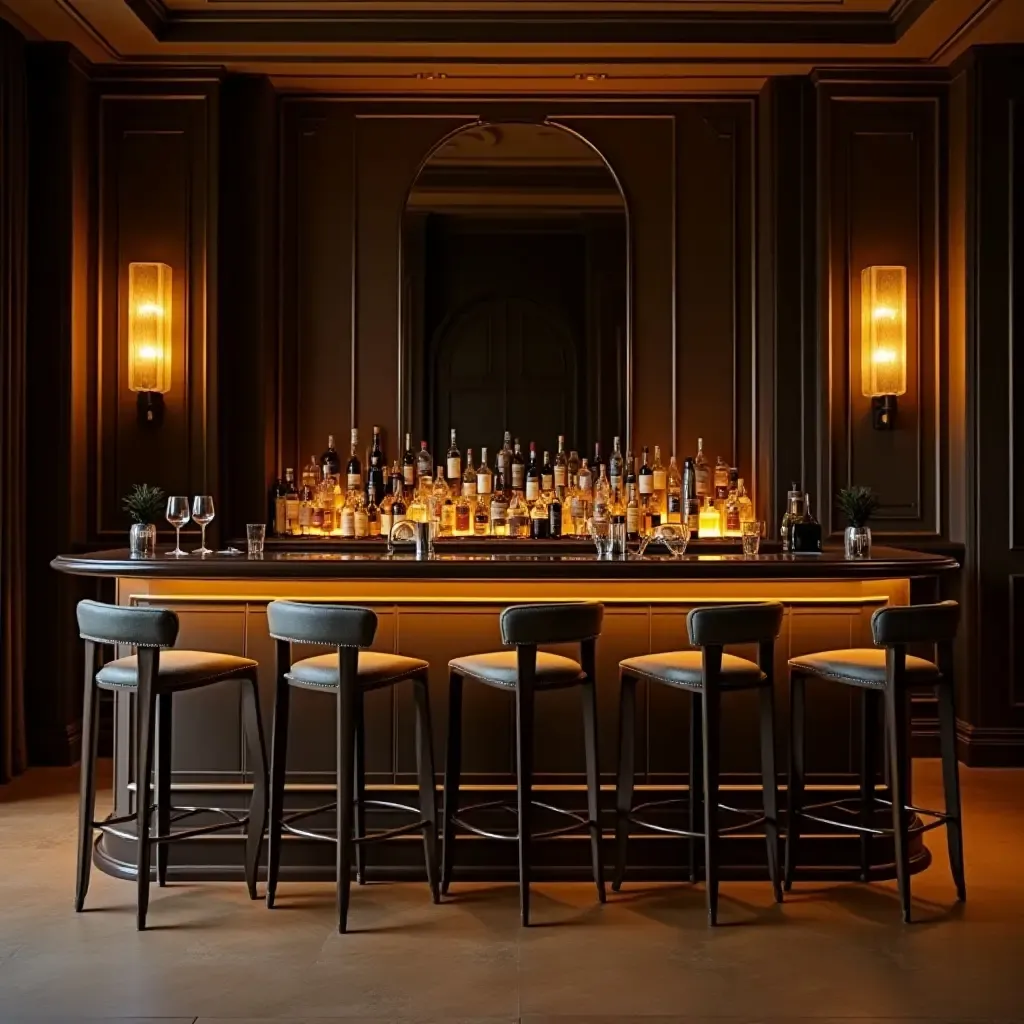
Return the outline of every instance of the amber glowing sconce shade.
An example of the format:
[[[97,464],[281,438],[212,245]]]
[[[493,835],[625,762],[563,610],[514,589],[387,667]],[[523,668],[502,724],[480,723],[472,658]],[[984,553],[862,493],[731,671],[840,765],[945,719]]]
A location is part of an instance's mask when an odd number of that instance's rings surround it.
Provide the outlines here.
[[[861,275],[861,301],[862,323],[861,341],[862,359],[861,385],[863,394],[872,399],[873,426],[877,429],[894,429],[898,396],[906,393],[907,303],[906,268],[901,266],[872,266],[864,269]]]
[[[172,269],[164,263],[129,263],[128,298],[128,385],[131,391],[138,394],[139,421],[149,425],[157,425],[162,419],[163,408],[162,395],[171,389],[172,315]]]

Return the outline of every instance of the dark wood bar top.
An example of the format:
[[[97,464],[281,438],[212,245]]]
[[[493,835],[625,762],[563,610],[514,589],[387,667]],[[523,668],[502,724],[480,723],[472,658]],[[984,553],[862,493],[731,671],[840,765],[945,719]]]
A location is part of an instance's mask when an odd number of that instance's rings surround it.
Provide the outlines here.
[[[149,558],[132,557],[127,549],[57,556],[50,565],[59,572],[82,576],[166,579],[291,579],[428,579],[441,580],[564,579],[672,580],[711,579],[753,580],[772,579],[809,580],[848,579],[873,579],[932,576],[959,568],[957,561],[949,555],[876,546],[868,559],[846,560],[841,548],[828,548],[820,555],[763,554],[752,557],[735,554],[688,553],[680,558],[654,553],[614,560],[599,560],[589,544],[581,544],[579,553],[546,554],[527,549],[525,541],[523,553],[464,553],[440,550],[430,559],[418,560],[408,552],[390,554],[380,551],[267,550],[262,556],[218,553],[208,556],[167,557],[163,552]]]

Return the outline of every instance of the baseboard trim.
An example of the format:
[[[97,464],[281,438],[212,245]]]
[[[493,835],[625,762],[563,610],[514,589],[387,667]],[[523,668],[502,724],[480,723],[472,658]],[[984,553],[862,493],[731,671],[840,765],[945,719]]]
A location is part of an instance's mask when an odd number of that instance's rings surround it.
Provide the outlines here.
[[[1024,727],[983,727],[957,720],[957,739],[958,757],[965,764],[972,767],[1024,767]]]

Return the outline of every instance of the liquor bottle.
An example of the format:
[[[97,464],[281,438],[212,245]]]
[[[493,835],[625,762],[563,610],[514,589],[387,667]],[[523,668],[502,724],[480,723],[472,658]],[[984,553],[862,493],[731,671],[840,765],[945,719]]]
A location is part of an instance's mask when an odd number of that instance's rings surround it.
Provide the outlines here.
[[[312,534],[317,535],[330,532],[330,529],[325,530],[324,525],[324,485],[322,479],[318,481],[314,491],[314,496],[311,511],[310,529]]]
[[[592,474],[595,480],[599,479],[600,467],[605,464],[601,456],[600,447],[600,443],[595,441],[594,450],[594,457],[590,465]]]
[[[344,538],[355,538],[355,508],[349,499],[353,496],[350,492],[346,497],[341,507],[338,519],[340,535]]]
[[[336,480],[340,475],[341,464],[339,455],[335,447],[334,435],[329,435],[328,444],[327,448],[321,456],[320,460],[321,474],[329,476]]]
[[[407,509],[401,484],[394,487],[392,507],[391,505],[392,526],[405,520],[407,516]]]
[[[613,491],[611,501],[608,510],[608,520],[610,528],[610,533],[613,546],[612,553],[616,555],[624,555],[625,551],[623,541],[623,537],[626,531],[626,509],[620,492]]]
[[[568,461],[566,457],[564,445],[564,435],[558,435],[558,449],[553,467],[554,489],[560,501],[564,500],[565,495],[568,484]]]
[[[381,518],[379,506],[372,500],[367,502],[365,511],[366,513],[368,529],[367,536],[371,538],[381,536]]]
[[[666,521],[671,524],[682,524],[682,481],[674,454],[670,458],[670,462],[666,477]]]
[[[455,508],[451,493],[442,475],[438,473],[435,479],[431,509],[433,518],[438,521],[441,535],[451,536],[454,530]]]
[[[547,505],[549,526],[549,538],[560,538],[562,534],[563,505],[556,489],[551,495]]]
[[[574,488],[578,486],[578,476],[580,468],[580,459],[577,450],[571,450],[567,463],[568,476],[567,479],[567,486]]]
[[[365,539],[369,534],[368,504],[364,501],[362,494],[357,491],[352,491],[350,497],[350,501],[353,509],[354,535],[356,539]]]
[[[551,463],[549,451],[544,451],[541,472],[541,489],[542,493],[549,496],[554,490],[554,470]]]
[[[316,488],[316,480],[318,469],[315,458],[311,456],[311,462],[302,471],[302,484],[299,494],[299,526],[301,535],[308,535],[312,533],[313,508],[315,504]]]
[[[416,458],[416,476],[417,482],[424,477],[433,477],[433,460],[426,441],[422,440],[420,446],[420,450]]]
[[[635,483],[627,485],[625,513],[627,540],[634,541],[639,540],[640,524],[640,507]]]
[[[803,513],[801,517],[792,521],[789,526],[789,550],[794,554],[820,554],[822,550],[822,528],[811,512],[810,495],[805,493],[803,497]]]
[[[422,523],[428,522],[429,515],[427,505],[427,495],[422,488],[416,491],[407,506],[406,513],[406,518],[413,522]]]
[[[512,453],[510,432],[505,430],[504,435],[503,446],[498,452],[496,458],[496,470],[500,470],[502,479],[507,487],[511,478]]]
[[[738,500],[737,489],[732,489],[729,493],[725,505],[723,537],[737,537],[741,536],[740,506]]]
[[[751,500],[745,489],[743,478],[739,478],[737,485],[737,498],[739,505],[740,521],[741,523],[754,521],[754,514],[753,505]]]
[[[507,516],[508,536],[517,538],[528,537],[530,532],[530,517],[529,510],[521,490],[514,489],[509,503]]]
[[[515,439],[514,448],[511,463],[511,486],[513,491],[522,491],[525,486],[525,464],[519,440]]]
[[[476,490],[480,504],[485,505],[489,503],[493,485],[493,477],[488,464],[488,450],[485,446],[481,451],[481,461],[476,471]]]
[[[530,441],[530,460],[525,472],[525,495],[527,502],[535,501],[540,497],[541,483],[541,468],[537,460],[536,442]]]
[[[381,444],[381,434],[380,427],[374,427],[374,441],[370,448],[370,466],[367,472],[367,502],[372,498],[374,502],[379,502],[384,496],[384,474],[387,463],[385,459],[383,446]]]
[[[641,498],[641,530],[645,535],[649,535],[661,525],[662,521],[662,512],[657,506],[654,494]]]
[[[454,516],[454,534],[461,536],[470,535],[473,531],[471,523],[471,507],[469,499],[464,493],[460,493],[455,503]]]
[[[627,451],[624,469],[625,473],[623,480],[624,492],[624,499],[628,502],[631,489],[635,494],[637,487],[636,462],[631,451]]]
[[[719,537],[721,533],[721,518],[712,497],[706,497],[699,511],[699,537],[703,538],[710,537]]]
[[[466,467],[462,477],[462,495],[474,504],[477,496],[477,471],[474,467],[473,462],[473,449],[467,449],[467,454]]]
[[[450,430],[450,444],[446,456],[446,476],[450,481],[454,481],[456,486],[461,480],[462,475],[461,454],[456,444],[456,432],[454,428]]]
[[[275,478],[271,484],[268,496],[268,530],[275,535],[283,534],[285,519],[284,493],[285,495],[284,482],[281,478]]]
[[[802,518],[804,512],[803,503],[803,493],[796,482],[792,482],[791,487],[787,495],[787,509],[782,518],[780,529],[782,541],[782,550],[786,552],[790,551],[790,525],[795,521]]]
[[[609,509],[612,502],[613,494],[606,472],[606,464],[600,464],[599,475],[594,486],[593,511],[592,515],[594,522],[607,522],[609,518]]]
[[[396,496],[393,487],[381,503],[379,507],[379,527],[380,535],[386,538],[389,537],[391,529],[393,525],[393,509]],[[398,492],[401,493],[401,484]]]
[[[550,535],[550,529],[549,516],[547,504],[543,497],[538,496],[530,509],[530,536],[534,539],[547,539]]]
[[[620,437],[616,436],[613,440],[613,450],[608,461],[608,474],[610,486],[613,493],[621,499],[624,493],[623,488],[623,458],[620,445]]]
[[[696,488],[696,476],[694,459],[687,456],[684,460],[682,483],[682,516],[692,535],[696,537],[699,531],[700,500],[697,495]]]
[[[714,474],[714,499],[720,513],[724,515],[724,508],[725,502],[728,496],[729,480],[729,469],[728,465],[721,456],[717,456]]]
[[[654,462],[651,469],[653,490],[652,499],[652,505],[662,516],[663,522],[667,503],[667,473],[661,461],[660,446],[656,445],[654,451]]]
[[[477,503],[473,517],[473,531],[476,536],[487,536],[490,531],[490,511],[489,494],[481,497]]]
[[[352,428],[351,433],[350,459],[346,468],[346,486],[349,491],[357,491],[362,490],[363,481],[361,464],[358,455],[358,428]]]
[[[507,536],[508,532],[507,525],[507,516],[509,504],[508,497],[505,490],[505,478],[499,466],[493,477],[493,484],[494,488],[491,499],[489,512],[490,516],[491,531],[494,536]]]
[[[573,491],[571,504],[572,522],[572,533],[577,536],[586,536],[586,521],[589,517],[593,499],[593,477],[588,465],[588,460],[583,458],[577,478],[577,484]]]
[[[405,450],[402,461],[402,474],[405,486],[411,489],[415,486],[416,478],[416,466],[417,462],[416,457],[411,448],[411,434],[405,433]]]
[[[707,463],[703,451],[703,439],[698,437],[698,446],[696,455],[694,459],[695,483],[695,492],[700,504],[700,508],[703,509],[704,499],[712,494],[710,468]]]
[[[391,470],[385,485],[385,493],[393,495],[396,483],[397,482],[400,488],[404,488],[405,482],[405,478],[403,468],[396,459],[392,464]]]
[[[638,489],[641,502],[645,500],[649,501],[654,491],[654,483],[652,470],[648,463],[649,451],[646,446],[642,448],[642,463],[638,475]]]
[[[286,536],[299,535],[299,514],[300,500],[298,491],[296,487],[293,468],[286,468],[285,475],[285,525],[284,532]]]

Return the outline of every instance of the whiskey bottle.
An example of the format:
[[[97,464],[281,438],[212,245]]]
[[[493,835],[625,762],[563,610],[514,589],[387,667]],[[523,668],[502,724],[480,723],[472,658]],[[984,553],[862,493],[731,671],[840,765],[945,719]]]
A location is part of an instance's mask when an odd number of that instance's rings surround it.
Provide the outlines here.
[[[400,488],[404,488],[405,482],[404,472],[402,467],[396,459],[392,465],[390,473],[385,485],[385,493],[393,495],[395,489],[396,483]]]
[[[268,529],[274,535],[282,535],[285,527],[285,507],[284,503],[285,487],[283,479],[277,477],[271,484],[268,497]]]
[[[554,491],[554,470],[551,463],[549,451],[544,451],[541,470],[541,490],[543,494],[549,498]]]
[[[745,489],[743,478],[739,478],[737,486],[737,498],[739,505],[740,521],[741,523],[754,521],[754,514],[753,505],[751,500]]]
[[[476,536],[487,536],[490,532],[490,517],[489,510],[490,508],[489,501],[482,495],[477,503],[473,516],[473,531]],[[489,494],[485,497],[489,500]]]
[[[511,480],[512,451],[511,444],[511,434],[507,429],[504,433],[503,446],[498,452],[496,458],[496,470],[500,472],[506,488]]]
[[[405,486],[411,489],[415,486],[416,478],[416,457],[411,448],[411,434],[405,433],[405,450],[402,461],[402,475]]]
[[[684,521],[690,530],[692,536],[697,537],[699,530],[700,500],[697,495],[696,488],[696,477],[694,459],[687,456],[684,460],[682,487],[682,505]]]
[[[598,479],[601,466],[605,465],[604,461],[601,456],[600,442],[595,442],[594,447],[594,457],[590,465],[591,471],[595,481]]]
[[[493,479],[491,471],[488,465],[488,450],[486,447],[481,450],[481,461],[479,467],[477,467],[476,489],[480,504],[485,506],[490,500],[490,496],[492,492],[492,485]]]
[[[519,440],[515,439],[514,448],[511,463],[511,486],[513,491],[522,491],[525,486],[525,464]]]
[[[716,507],[712,497],[706,497],[700,509],[699,516],[699,527],[698,532],[700,538],[716,538],[721,536],[721,517]]]
[[[654,492],[654,487],[653,472],[648,462],[649,454],[648,448],[646,446],[642,448],[642,463],[638,475],[638,489],[641,502],[649,501]]]
[[[391,529],[393,525],[393,508],[395,500],[395,492],[393,490],[385,496],[379,507],[379,528],[381,536],[387,538],[390,534]]]
[[[366,513],[368,529],[367,536],[371,538],[381,536],[381,519],[379,507],[373,500],[367,502],[366,507]]]
[[[540,498],[541,484],[541,468],[537,461],[536,443],[530,441],[530,460],[525,472],[525,497],[527,502],[535,501]]]
[[[550,538],[560,538],[562,534],[563,505],[556,490],[551,496],[547,506]]]
[[[534,539],[547,539],[550,535],[550,527],[548,506],[543,497],[538,496],[530,509],[530,536]]]
[[[455,503],[454,516],[454,534],[461,536],[470,535],[473,531],[471,523],[471,507],[469,499],[463,492],[458,497]]]
[[[467,452],[466,468],[462,476],[462,495],[468,500],[475,503],[477,495],[477,471],[474,467],[473,462],[473,449],[469,448]]]
[[[446,456],[446,475],[449,481],[453,481],[455,486],[459,485],[462,475],[461,454],[456,444],[456,431],[453,427],[450,432],[450,444]]]
[[[529,510],[521,490],[515,489],[512,494],[507,513],[508,535],[516,538],[528,537],[530,531]]]
[[[373,439],[368,461],[369,465],[367,473],[367,501],[379,502],[385,493],[386,458],[382,447],[379,427],[373,426]]]
[[[357,491],[351,492],[350,499],[353,511],[354,537],[358,539],[365,539],[369,534],[369,528],[368,505],[364,501],[362,495]]]
[[[662,516],[662,521],[665,521],[664,513],[666,512],[667,494],[667,473],[661,460],[660,446],[656,445],[654,449],[654,462],[651,469],[653,490],[652,499],[652,505]]]
[[[358,455],[358,428],[352,428],[351,435],[350,457],[346,469],[346,486],[349,491],[361,491],[363,485],[361,464]]]
[[[350,499],[354,496],[350,493],[346,497],[340,509],[338,518],[340,535],[344,538],[355,538],[355,509]]]
[[[703,510],[704,499],[713,494],[711,486],[711,473],[703,452],[703,439],[698,437],[698,446],[696,455],[694,459],[695,485],[695,494],[700,504],[700,509]]]
[[[737,490],[731,489],[725,503],[723,536],[730,537],[741,537],[741,530],[740,509]]]
[[[780,529],[782,541],[782,550],[786,552],[790,551],[790,524],[803,517],[803,493],[796,482],[792,482],[790,490],[787,495],[787,508],[782,518]]]
[[[803,497],[803,513],[801,517],[793,520],[789,525],[790,551],[794,554],[820,554],[822,550],[822,528],[811,512],[810,495],[805,493]]]
[[[407,516],[407,507],[405,502],[401,483],[394,488],[391,510],[392,520],[391,524],[392,526],[405,520]]]
[[[302,486],[299,493],[299,526],[301,535],[308,535],[312,533],[312,518],[315,501],[316,480],[318,469],[315,458],[311,456],[311,462],[302,471]]]
[[[723,521],[723,530],[724,528],[725,503],[728,496],[729,474],[729,468],[722,457],[717,456],[714,474],[714,494],[715,504]]]
[[[627,499],[625,509],[627,540],[634,541],[639,540],[641,520],[639,503],[635,484],[627,488]]]
[[[612,502],[612,490],[606,474],[606,465],[600,464],[599,475],[594,486],[593,510],[592,517],[595,523],[600,522],[607,522],[609,518],[609,508]]]
[[[613,449],[608,461],[608,475],[610,487],[614,496],[621,499],[623,492],[623,469],[624,465],[620,442],[620,437],[616,436],[613,440]]]
[[[567,463],[567,487],[576,488],[578,484],[578,476],[580,469],[580,458],[577,450],[570,450],[570,454]]]
[[[417,482],[424,478],[428,478],[433,476],[433,460],[426,441],[422,440],[420,446],[420,450],[416,458],[416,476]]]
[[[558,435],[558,448],[553,468],[554,490],[560,501],[564,500],[568,483],[568,461],[565,453],[564,442],[564,435]]]
[[[284,497],[285,507],[285,513],[284,534],[288,536],[297,535],[299,531],[299,495],[295,483],[293,468],[287,468],[285,472],[285,493]]]
[[[328,476],[336,483],[340,476],[340,458],[335,448],[334,435],[329,435],[328,443],[328,447],[321,456],[320,463],[322,476]]]
[[[673,524],[682,524],[682,481],[674,454],[670,458],[670,462],[666,477],[666,522]]]
[[[494,490],[491,499],[489,513],[490,517],[491,531],[494,536],[508,536],[507,517],[509,505],[508,498],[505,489],[505,479],[500,468],[495,473],[493,479]]]

